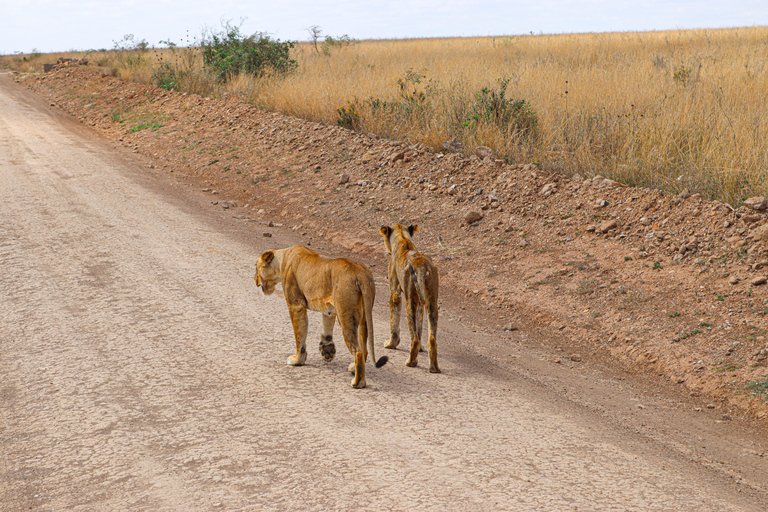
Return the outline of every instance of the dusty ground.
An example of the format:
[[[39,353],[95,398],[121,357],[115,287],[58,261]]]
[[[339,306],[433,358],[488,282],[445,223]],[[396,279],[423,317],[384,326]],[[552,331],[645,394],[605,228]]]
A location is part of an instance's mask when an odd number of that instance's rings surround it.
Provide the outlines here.
[[[370,510],[481,511],[514,510],[765,511],[768,498],[765,433],[742,428],[740,422],[721,420],[717,411],[696,412],[684,403],[643,390],[630,379],[613,378],[585,363],[568,366],[529,345],[530,331],[482,333],[450,300],[443,303],[440,327],[442,375],[429,374],[428,367],[406,368],[406,350],[382,350],[392,361],[380,370],[369,366],[366,390],[351,389],[347,365],[352,357],[342,349],[332,363],[322,363],[315,344],[304,367],[287,366],[284,359],[293,352],[292,331],[280,292],[266,297],[253,284],[254,257],[266,248],[287,246],[307,238],[285,226],[268,228],[234,208],[223,209],[189,177],[145,168],[141,157],[121,148],[0,73],[0,187],[7,201],[0,211],[0,483],[0,509],[52,511]],[[380,346],[390,318],[381,294],[373,313]],[[320,315],[311,315],[310,331],[316,344]],[[377,286],[386,290],[385,279],[376,265]]]
[[[632,320],[618,301],[631,292],[653,293],[642,286],[663,271],[686,269],[660,260],[661,270],[638,266],[637,277],[600,274],[614,239],[567,231],[557,248],[537,230],[551,227],[518,212],[566,197],[569,183],[561,180],[554,195],[495,191],[502,212],[473,203],[483,164],[477,162],[472,184],[449,187],[468,175],[446,164],[456,156],[405,155],[406,148],[339,130],[253,111],[236,100],[217,102],[114,82],[91,71],[68,69],[24,82],[42,94],[34,94],[0,76],[0,187],[6,197],[0,240],[3,278],[0,282],[0,375],[0,508],[12,510],[244,510],[257,505],[264,509],[465,510],[765,510],[768,450],[759,408],[746,409],[662,377],[654,366],[629,364],[611,355],[610,345],[589,345],[608,312],[648,327],[661,316],[636,297],[641,315]],[[367,391],[351,390],[343,351],[331,365],[321,364],[316,352],[299,372],[283,363],[291,352],[290,329],[280,296],[260,296],[249,271],[260,249],[303,242],[330,254],[350,253],[372,265],[379,291],[375,315],[378,347],[383,344],[387,321],[384,254],[376,233],[379,223],[403,219],[422,225],[417,241],[436,257],[443,275],[440,336],[442,376],[404,367],[404,351],[384,351],[393,361],[370,375]],[[535,171],[492,166],[485,171],[514,173],[532,189]],[[460,227],[466,206],[486,214],[475,226]],[[439,171],[455,181],[419,191]],[[382,179],[407,174],[413,185],[404,188]],[[696,332],[669,345],[695,347]],[[423,158],[423,168],[423,184],[409,169]],[[557,319],[553,312],[551,293],[561,293]],[[362,452],[368,464],[362,472],[352,468]],[[600,189],[600,200],[615,201],[616,197]],[[495,224],[515,213],[516,224]],[[649,339],[634,337],[640,347],[653,345]],[[301,219],[283,209],[293,203]],[[165,100],[166,114],[151,110]],[[305,141],[292,150],[291,136]]]
[[[213,205],[264,223],[264,237],[276,226],[290,227],[310,245],[337,244],[374,266],[374,272],[385,273],[386,260],[377,227],[401,221],[420,225],[415,243],[434,258],[440,268],[442,301],[456,304],[458,313],[492,331],[530,332],[552,355],[549,362],[566,366],[591,364],[631,374],[686,397],[696,410],[712,409],[724,420],[763,421],[768,414],[768,395],[759,384],[768,382],[767,304],[768,226],[765,212],[706,200],[697,195],[668,196],[653,190],[629,188],[599,177],[550,175],[531,165],[508,166],[496,159],[436,153],[340,128],[258,111],[236,98],[214,100],[121,81],[91,68],[65,67],[43,75],[16,77],[26,86],[45,95],[55,105],[145,158],[148,169],[171,172],[198,183]]]

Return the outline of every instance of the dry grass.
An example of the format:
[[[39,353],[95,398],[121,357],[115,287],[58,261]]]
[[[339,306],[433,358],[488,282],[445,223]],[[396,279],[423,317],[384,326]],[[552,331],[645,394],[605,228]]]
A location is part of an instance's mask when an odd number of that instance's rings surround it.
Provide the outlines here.
[[[330,124],[340,121],[339,108],[346,107],[344,120],[359,130],[426,145],[439,151],[446,140],[460,141],[468,154],[478,145],[488,145],[509,162],[537,161],[542,167],[568,174],[602,174],[629,184],[676,192],[684,188],[737,205],[748,195],[768,195],[766,137],[768,130],[768,28],[481,38],[368,41],[331,49],[330,55],[316,52],[310,44],[301,44],[293,51],[300,68],[286,78],[257,78],[243,76],[223,86],[209,79],[194,49],[143,53],[138,61],[124,52],[109,63],[122,78],[157,82],[156,70],[163,62],[185,72],[187,81],[180,88],[211,95],[238,94],[259,107]],[[483,88],[499,93],[499,79],[509,79],[505,98],[525,101],[537,115],[536,129],[521,130],[513,123],[470,122],[480,106],[476,96]]]

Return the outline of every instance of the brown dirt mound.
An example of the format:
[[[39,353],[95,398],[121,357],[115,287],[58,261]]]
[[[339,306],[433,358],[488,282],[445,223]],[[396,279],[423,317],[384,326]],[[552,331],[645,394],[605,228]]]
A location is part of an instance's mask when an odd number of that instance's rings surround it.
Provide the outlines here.
[[[53,103],[144,157],[150,170],[162,169],[194,182],[211,194],[212,204],[267,222],[285,223],[305,236],[308,244],[334,243],[374,265],[374,272],[384,272],[384,251],[378,226],[400,222],[419,223],[416,246],[433,257],[440,269],[442,299],[455,305],[455,313],[493,330],[523,329],[536,334],[550,350],[565,352],[553,362],[568,364],[592,362],[653,379],[691,395],[703,405],[723,411],[723,417],[767,417],[766,394],[754,383],[768,383],[768,347],[766,336],[768,249],[768,225],[765,212],[706,200],[697,194],[665,195],[659,191],[632,188],[598,177],[550,175],[531,165],[506,165],[492,156],[465,158],[456,153],[436,154],[414,146],[255,109],[238,98],[210,99],[122,81],[87,68],[62,67],[44,75],[18,77],[26,86],[47,96]]]

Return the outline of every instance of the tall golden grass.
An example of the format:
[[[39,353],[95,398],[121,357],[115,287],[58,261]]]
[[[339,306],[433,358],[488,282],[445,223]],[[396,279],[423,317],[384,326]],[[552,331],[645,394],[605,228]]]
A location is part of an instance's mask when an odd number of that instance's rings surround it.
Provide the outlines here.
[[[144,52],[138,61],[124,52],[108,62],[123,79],[156,82],[158,65],[178,66],[189,83],[180,88],[209,95],[237,94],[260,108],[331,124],[343,121],[359,130],[428,146],[440,152],[445,141],[459,141],[468,154],[478,145],[488,145],[509,162],[536,162],[544,168],[567,174],[604,175],[631,185],[658,188],[671,193],[685,189],[737,205],[749,195],[768,195],[768,26],[737,29],[469,38],[365,41],[331,48],[329,53],[317,52],[311,44],[298,44],[293,53],[300,66],[290,76],[238,77],[223,85],[206,75],[198,52],[192,48]],[[537,117],[536,130],[519,130],[512,124],[471,121],[478,114],[480,90],[499,93],[501,79],[507,79],[506,100],[524,100]]]

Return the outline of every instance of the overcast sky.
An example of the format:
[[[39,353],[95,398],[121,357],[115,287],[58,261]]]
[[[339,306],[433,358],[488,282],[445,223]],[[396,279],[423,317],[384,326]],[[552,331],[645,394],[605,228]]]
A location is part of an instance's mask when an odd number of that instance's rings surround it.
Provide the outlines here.
[[[231,20],[237,24],[243,18],[242,33],[266,32],[280,40],[308,40],[307,27],[318,25],[325,35],[339,36],[346,34],[357,39],[457,36],[516,35],[522,34],[661,30],[665,29],[742,27],[768,25],[768,0],[479,0],[469,1],[447,0],[401,0],[374,2],[370,0],[273,0],[269,1],[195,0],[0,0],[0,54],[37,50],[44,52],[111,48],[128,33],[155,46],[168,40],[184,45],[199,38],[205,28],[220,29],[222,20]]]

